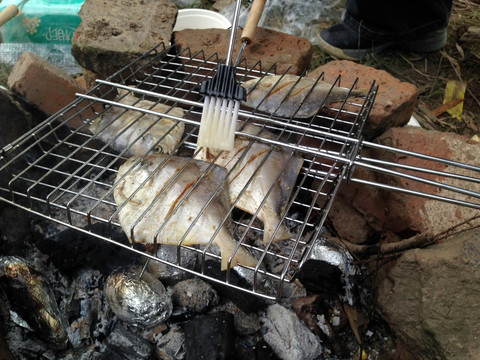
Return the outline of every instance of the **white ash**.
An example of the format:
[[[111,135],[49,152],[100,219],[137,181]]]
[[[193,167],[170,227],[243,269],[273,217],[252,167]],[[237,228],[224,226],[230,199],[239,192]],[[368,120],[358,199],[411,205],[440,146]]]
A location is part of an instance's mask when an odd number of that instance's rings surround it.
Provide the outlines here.
[[[278,357],[283,360],[313,360],[322,354],[322,346],[319,338],[312,333],[303,322],[300,321],[294,312],[278,304],[268,306],[266,314],[262,319],[262,331],[264,340],[268,343]]]

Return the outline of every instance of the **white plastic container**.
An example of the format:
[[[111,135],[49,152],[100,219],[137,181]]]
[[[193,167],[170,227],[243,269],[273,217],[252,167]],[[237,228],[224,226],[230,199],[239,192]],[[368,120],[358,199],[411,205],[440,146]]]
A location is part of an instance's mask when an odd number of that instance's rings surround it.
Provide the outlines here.
[[[203,9],[198,9],[192,8],[190,9],[180,9],[177,16],[176,23],[173,30],[178,31],[186,29],[199,29],[216,28],[227,29],[231,27],[231,22],[224,16],[214,11],[207,10]]]

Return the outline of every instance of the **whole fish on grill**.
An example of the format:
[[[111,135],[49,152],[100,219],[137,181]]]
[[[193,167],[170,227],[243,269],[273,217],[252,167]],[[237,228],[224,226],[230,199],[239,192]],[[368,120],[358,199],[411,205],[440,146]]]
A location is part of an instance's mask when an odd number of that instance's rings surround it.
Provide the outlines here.
[[[148,114],[137,110],[131,110],[116,106],[112,106],[99,116],[93,120],[89,128],[92,133],[115,150],[119,152],[126,150],[124,156],[142,156],[149,151],[170,154],[180,141],[184,132],[184,123],[180,121],[172,120],[166,117],[162,117],[161,114],[167,114],[181,118],[184,114],[182,109],[177,107],[173,107],[143,99],[136,98],[133,93],[123,89],[119,89],[118,103],[133,106],[138,108],[150,110],[160,113],[159,115]]]
[[[234,150],[230,152],[201,147],[195,158],[212,162],[228,169],[228,176],[227,180],[230,202],[240,209],[253,215],[258,211],[258,217],[264,224],[264,243],[268,243],[272,237],[277,226],[281,224],[273,239],[275,241],[289,239],[292,235],[288,228],[281,221],[298,175],[303,164],[303,159],[295,155],[291,151],[277,148],[264,143],[253,141],[245,137],[237,136],[235,140]],[[254,125],[247,124],[242,131],[246,133],[272,139],[276,138],[273,134]]]
[[[243,103],[248,107],[281,117],[309,118],[317,113],[320,107],[336,102],[343,101],[351,97],[363,97],[367,94],[365,90],[352,90],[332,85],[324,81],[312,78],[286,74],[287,75],[268,75],[258,79],[253,79],[245,82],[241,85],[246,89],[247,93],[246,101]]]
[[[139,243],[154,243],[156,235],[158,244],[185,245],[208,245],[216,230],[220,228],[212,243],[220,249],[222,262],[222,270],[227,269],[229,257],[233,256],[231,267],[240,264],[254,267],[258,261],[241,246],[235,251],[237,245],[229,228],[232,223],[229,213],[230,206],[225,186],[226,170],[219,166],[203,161],[177,156],[168,156],[164,154],[152,154],[141,160],[135,157],[128,159],[119,169],[114,190],[114,198],[117,205],[120,225],[131,241]],[[226,222],[221,224],[226,217]]]

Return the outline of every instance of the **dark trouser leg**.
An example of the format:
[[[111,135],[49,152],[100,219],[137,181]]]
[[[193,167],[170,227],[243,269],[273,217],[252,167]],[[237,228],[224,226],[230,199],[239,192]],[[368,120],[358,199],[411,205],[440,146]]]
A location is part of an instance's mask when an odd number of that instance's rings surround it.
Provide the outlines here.
[[[363,38],[372,40],[397,39],[411,38],[424,35],[429,32],[446,28],[450,16],[452,5],[452,0],[398,0],[394,1],[382,0],[347,0],[344,23],[353,30],[359,32]]]

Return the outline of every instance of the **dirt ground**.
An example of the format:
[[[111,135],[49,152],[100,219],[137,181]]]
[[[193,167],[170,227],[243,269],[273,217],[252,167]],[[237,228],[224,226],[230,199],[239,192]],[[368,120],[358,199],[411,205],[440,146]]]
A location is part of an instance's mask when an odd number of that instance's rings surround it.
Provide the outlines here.
[[[480,135],[480,0],[458,0],[453,2],[453,9],[448,28],[448,38],[446,46],[441,50],[433,53],[425,54],[406,53],[394,50],[373,56],[363,62],[366,65],[385,70],[401,80],[413,83],[419,90],[419,97],[414,115],[424,128],[448,131],[469,136]],[[466,84],[461,120],[442,110],[456,103],[445,101],[447,105],[443,107],[446,87],[448,81],[458,81]],[[333,59],[316,47],[311,66],[315,67]]]

